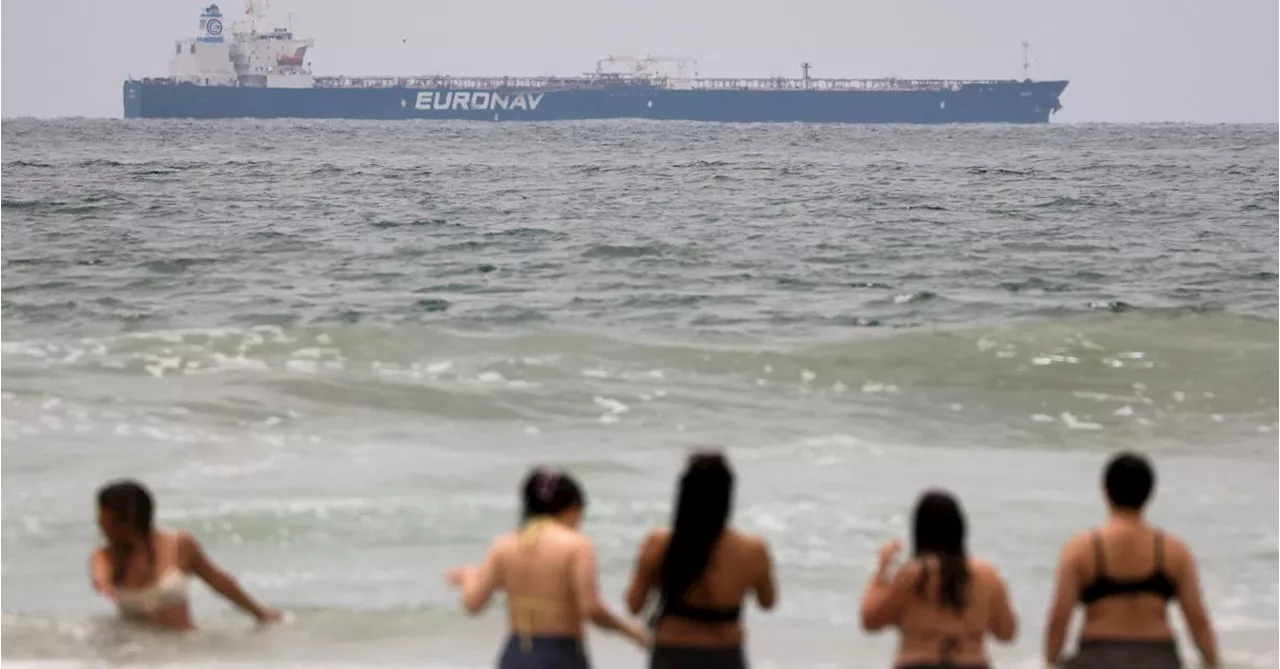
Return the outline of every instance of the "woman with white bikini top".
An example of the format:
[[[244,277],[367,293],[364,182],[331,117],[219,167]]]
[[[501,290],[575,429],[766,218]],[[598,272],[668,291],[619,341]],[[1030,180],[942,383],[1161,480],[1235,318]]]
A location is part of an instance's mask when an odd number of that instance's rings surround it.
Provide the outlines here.
[[[109,483],[98,492],[98,524],[108,544],[95,550],[90,555],[90,572],[92,585],[100,594],[115,602],[124,617],[159,627],[178,630],[193,629],[188,594],[188,574],[195,574],[217,592],[261,622],[279,621],[281,615],[279,611],[262,607],[243,590],[234,578],[210,561],[197,541],[186,532],[153,529],[154,504],[151,495],[140,483],[128,479]]]

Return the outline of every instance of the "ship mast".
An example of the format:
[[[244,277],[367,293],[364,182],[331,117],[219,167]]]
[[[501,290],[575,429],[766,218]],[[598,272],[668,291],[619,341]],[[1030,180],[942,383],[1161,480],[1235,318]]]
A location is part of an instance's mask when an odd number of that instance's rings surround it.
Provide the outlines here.
[[[1028,57],[1029,41],[1025,40],[1021,41],[1023,56],[1022,65],[1023,77],[1024,81],[1030,79],[1029,74],[1029,61]]]
[[[246,0],[245,14],[248,18],[249,25],[251,34],[257,34],[263,32],[263,22],[269,11],[269,0]]]

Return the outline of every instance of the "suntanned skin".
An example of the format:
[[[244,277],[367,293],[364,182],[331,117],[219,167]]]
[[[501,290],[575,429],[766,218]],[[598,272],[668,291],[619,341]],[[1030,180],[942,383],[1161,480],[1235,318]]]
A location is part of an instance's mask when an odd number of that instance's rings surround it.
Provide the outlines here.
[[[1049,666],[1057,666],[1064,645],[1072,612],[1083,588],[1097,577],[1098,569],[1093,536],[1095,532],[1101,537],[1106,575],[1119,580],[1141,579],[1154,572],[1156,530],[1143,520],[1139,510],[1126,510],[1112,507],[1109,519],[1095,530],[1079,534],[1068,541],[1061,553],[1044,637],[1044,659]],[[1167,602],[1153,594],[1140,593],[1105,598],[1086,607],[1081,639],[1148,640],[1171,640],[1175,637],[1167,617]],[[1167,533],[1161,533],[1163,538],[1163,568],[1177,588],[1177,600],[1206,668],[1217,669],[1220,665],[1216,640],[1208,612],[1203,602],[1198,571],[1193,555],[1182,540]]]
[[[727,528],[712,551],[707,569],[686,598],[685,603],[702,608],[727,609],[742,605],[753,592],[760,607],[766,610],[772,609],[777,603],[777,588],[767,544],[762,538]],[[738,622],[714,623],[686,620],[669,615],[659,622],[656,632],[657,643],[665,645],[712,647],[731,647],[741,645],[744,637],[743,626]],[[671,532],[667,529],[654,529],[647,535],[638,552],[632,577],[625,596],[628,608],[633,615],[639,614],[644,608],[652,591],[660,589],[660,570],[671,539]]]
[[[460,590],[463,607],[472,616],[485,610],[496,592],[503,591],[507,594],[507,614],[512,630],[519,628],[517,600],[530,598],[554,604],[538,609],[532,617],[532,633],[536,636],[567,636],[582,638],[585,620],[602,629],[623,633],[643,649],[648,647],[650,638],[642,626],[619,618],[609,611],[599,596],[597,566],[594,548],[590,539],[576,529],[581,512],[575,509],[562,513],[540,530],[533,546],[523,546],[516,531],[495,538],[481,565],[461,567],[450,571],[446,578]]]
[[[968,567],[971,578],[965,598],[965,608],[959,613],[942,605],[936,563],[929,557],[908,562],[890,577],[891,565],[903,544],[895,540],[881,547],[878,566],[862,598],[861,607],[862,628],[872,633],[890,626],[899,628],[900,640],[895,666],[940,662],[946,641],[952,639],[948,661],[960,665],[987,665],[988,661],[984,646],[984,637],[989,633],[1004,644],[1013,641],[1017,633],[1018,620],[1010,602],[1005,581],[991,564],[976,558],[969,559]],[[918,592],[918,585],[925,576],[925,564],[930,566],[924,593]]]
[[[261,622],[275,622],[282,618],[278,610],[263,607],[244,591],[236,579],[209,559],[196,539],[186,532],[157,530],[151,533],[155,562],[151,564],[144,546],[139,545],[132,551],[125,569],[125,577],[118,586],[114,582],[114,570],[108,547],[97,548],[90,554],[89,567],[91,584],[98,593],[112,601],[117,601],[117,588],[135,589],[151,586],[169,569],[175,568],[186,574],[195,574],[215,591]],[[157,611],[134,619],[159,627],[174,630],[195,629],[188,601],[160,607]],[[101,511],[99,523],[109,526],[111,521],[106,511]]]

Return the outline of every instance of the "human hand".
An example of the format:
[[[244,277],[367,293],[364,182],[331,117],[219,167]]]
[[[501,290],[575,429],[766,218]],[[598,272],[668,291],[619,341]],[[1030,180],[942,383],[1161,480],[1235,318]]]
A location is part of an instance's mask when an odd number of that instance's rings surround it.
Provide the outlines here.
[[[273,623],[281,622],[283,618],[283,614],[280,610],[272,608],[266,608],[258,611],[255,616],[260,624]]]
[[[102,596],[113,602],[118,601],[118,596],[114,585],[108,581],[99,582],[95,580],[94,585],[94,589]]]
[[[476,567],[470,565],[466,565],[450,569],[445,575],[448,582],[455,587],[461,588],[466,581],[476,571]]]
[[[896,558],[903,546],[903,542],[899,539],[893,539],[878,548],[877,553],[880,567],[883,568],[891,564]]]
[[[624,622],[623,632],[630,640],[643,650],[647,650],[651,648],[652,644],[652,638],[649,632],[643,625],[633,622]]]

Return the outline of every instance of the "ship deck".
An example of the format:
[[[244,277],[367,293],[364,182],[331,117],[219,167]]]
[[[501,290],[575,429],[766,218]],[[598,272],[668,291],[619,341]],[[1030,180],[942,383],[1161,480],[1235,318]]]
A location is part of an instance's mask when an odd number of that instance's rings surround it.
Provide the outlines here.
[[[901,79],[893,78],[868,79],[802,78],[699,78],[587,76],[573,77],[511,77],[423,75],[409,77],[387,76],[313,76],[314,88],[341,89],[526,89],[549,90],[591,90],[625,88],[721,91],[800,91],[933,92],[958,91],[965,87],[982,86],[1001,87],[1042,82],[1007,80]],[[173,78],[148,78],[141,83],[156,85],[181,83]]]

